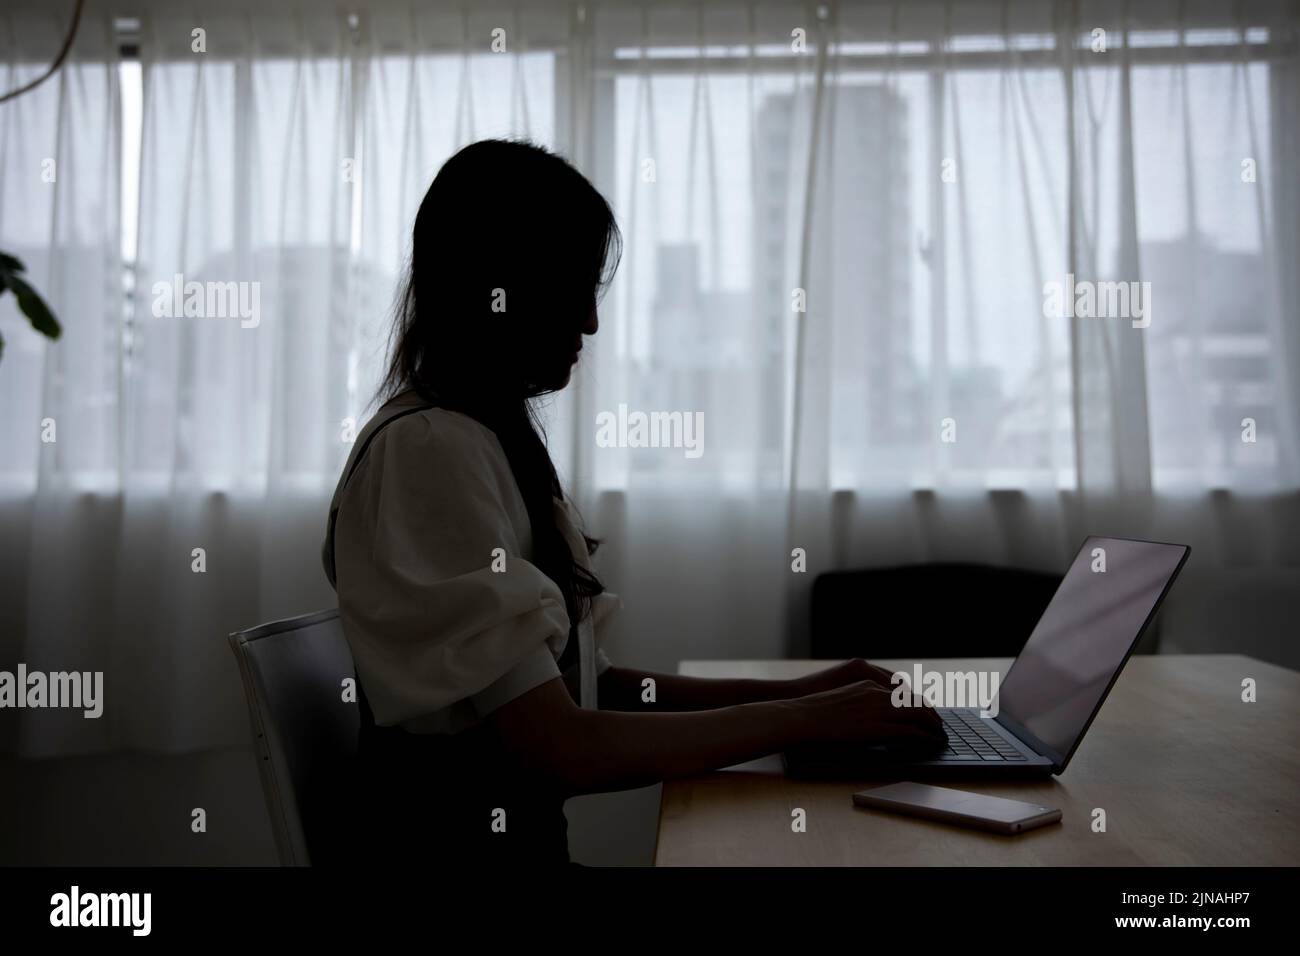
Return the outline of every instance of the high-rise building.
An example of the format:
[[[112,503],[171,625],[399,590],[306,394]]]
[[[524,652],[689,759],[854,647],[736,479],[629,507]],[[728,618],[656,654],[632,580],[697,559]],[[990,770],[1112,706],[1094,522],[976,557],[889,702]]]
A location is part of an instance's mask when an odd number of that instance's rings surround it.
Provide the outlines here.
[[[808,312],[832,337],[831,367],[836,384],[831,434],[847,429],[842,440],[861,441],[864,434],[873,446],[915,441],[919,409],[917,376],[911,341],[912,225],[908,183],[907,103],[885,85],[839,85],[825,104],[818,147],[817,194],[806,291]],[[802,211],[812,104],[810,90],[767,96],[758,111],[756,132],[754,271],[757,316],[766,325],[772,381],[783,381],[789,331],[794,325],[793,291],[799,284],[799,242]],[[764,414],[781,416],[785,398],[780,389],[769,389]]]
[[[1284,421],[1280,419],[1281,401],[1273,375],[1269,317],[1271,286],[1264,258],[1260,253],[1217,249],[1209,239],[1183,239],[1142,243],[1139,252],[1143,278],[1151,282],[1151,325],[1146,331],[1146,361],[1155,468],[1233,470],[1276,463]],[[1257,422],[1256,443],[1248,444],[1241,440],[1243,419]]]
[[[739,472],[752,470],[752,441],[761,431],[756,403],[743,401],[744,389],[753,384],[753,338],[751,296],[743,290],[702,289],[697,242],[662,244],[656,249],[656,284],[652,307],[653,334],[649,375],[642,377],[642,388],[637,400],[640,410],[691,413],[708,410],[708,450],[713,474],[725,473],[729,467]],[[659,450],[632,450],[639,470],[691,467],[680,455],[665,455]]]

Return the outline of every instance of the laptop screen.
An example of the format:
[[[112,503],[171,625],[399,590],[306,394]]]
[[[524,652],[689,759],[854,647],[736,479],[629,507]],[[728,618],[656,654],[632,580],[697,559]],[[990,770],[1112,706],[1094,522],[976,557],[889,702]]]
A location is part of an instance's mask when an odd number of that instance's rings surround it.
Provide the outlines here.
[[[1063,761],[1071,753],[1087,726],[1188,549],[1184,546],[1091,536],[1087,539],[1001,686],[998,698],[999,711],[1025,728]]]

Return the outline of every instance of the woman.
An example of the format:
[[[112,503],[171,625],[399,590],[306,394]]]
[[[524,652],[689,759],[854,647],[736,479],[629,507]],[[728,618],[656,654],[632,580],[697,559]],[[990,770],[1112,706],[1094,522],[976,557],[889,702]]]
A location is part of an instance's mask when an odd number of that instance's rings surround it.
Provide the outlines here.
[[[926,708],[893,708],[888,674],[859,660],[795,681],[703,680],[615,667],[595,645],[603,621],[619,603],[595,575],[589,559],[596,546],[565,497],[533,414],[531,399],[565,387],[586,337],[598,332],[597,298],[617,262],[620,239],[611,209],[589,182],[561,158],[525,142],[484,141],[461,150],[441,168],[422,203],[414,227],[412,258],[380,409],[359,436],[332,503],[325,561],[356,667],[363,723],[359,743],[363,854],[384,860],[543,863],[568,861],[563,801],[571,795],[632,788],[719,768],[813,741],[925,745],[943,741],[938,717]],[[643,702],[644,679],[655,681],[654,702]]]

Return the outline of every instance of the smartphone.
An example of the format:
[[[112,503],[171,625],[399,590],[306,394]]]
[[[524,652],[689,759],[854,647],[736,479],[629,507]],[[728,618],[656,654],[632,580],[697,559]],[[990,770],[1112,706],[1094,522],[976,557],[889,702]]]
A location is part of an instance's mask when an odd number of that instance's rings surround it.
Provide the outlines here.
[[[858,806],[890,811],[1008,835],[1015,834],[1061,821],[1061,810],[1041,805],[946,788],[903,782],[853,793],[853,803]]]

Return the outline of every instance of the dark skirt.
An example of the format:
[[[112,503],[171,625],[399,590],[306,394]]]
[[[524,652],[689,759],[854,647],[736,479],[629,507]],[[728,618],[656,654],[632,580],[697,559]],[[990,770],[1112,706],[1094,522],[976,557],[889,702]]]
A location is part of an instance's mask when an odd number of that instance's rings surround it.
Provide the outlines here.
[[[359,862],[397,867],[445,862],[468,865],[567,865],[569,860],[563,796],[540,784],[512,760],[491,727],[485,723],[457,734],[413,734],[399,727],[380,727],[362,719],[352,789],[356,811],[353,850]]]

